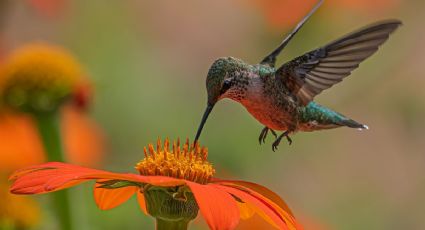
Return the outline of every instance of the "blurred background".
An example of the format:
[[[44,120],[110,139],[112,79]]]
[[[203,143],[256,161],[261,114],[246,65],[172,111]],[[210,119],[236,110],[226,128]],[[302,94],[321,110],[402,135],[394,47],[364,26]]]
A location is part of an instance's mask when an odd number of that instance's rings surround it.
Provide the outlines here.
[[[400,18],[404,24],[375,55],[366,61],[346,80],[317,97],[316,101],[368,125],[371,129],[363,132],[346,128],[294,135],[292,146],[283,141],[278,151],[272,153],[270,136],[265,145],[259,145],[257,139],[262,126],[238,104],[227,100],[217,105],[207,123],[200,142],[209,147],[209,160],[215,164],[219,177],[252,181],[266,186],[279,194],[290,206],[307,229],[424,229],[425,157],[425,96],[423,71],[425,47],[425,1],[419,0],[327,0],[289,45],[277,63],[282,63],[374,21],[390,18]],[[233,56],[255,64],[280,43],[284,36],[314,4],[314,0],[302,1],[294,0],[174,1],[28,0],[22,1],[0,0],[0,62],[14,49],[30,42],[42,41],[62,46],[71,51],[82,64],[93,84],[93,97],[89,118],[71,126],[84,126],[95,121],[105,143],[103,147],[94,146],[83,137],[75,140],[75,145],[83,145],[87,154],[101,151],[103,155],[96,155],[96,167],[121,172],[135,172],[133,167],[143,156],[143,147],[158,137],[193,138],[206,104],[205,78],[212,61],[223,56]],[[92,198],[92,184],[88,183],[72,189],[74,220],[79,229],[152,229],[154,220],[140,212],[134,199],[117,208],[107,211],[99,211]],[[39,205],[26,208],[16,208],[13,214],[27,222],[25,229],[56,229],[52,211],[47,208],[45,195],[32,196]],[[242,221],[240,229],[271,229],[261,219]],[[207,229],[205,222],[200,218],[192,225],[193,229]],[[2,135],[3,140],[12,134],[7,132]],[[10,146],[0,151],[12,151]],[[17,136],[13,141],[23,143]],[[29,207],[32,202],[22,202]]]

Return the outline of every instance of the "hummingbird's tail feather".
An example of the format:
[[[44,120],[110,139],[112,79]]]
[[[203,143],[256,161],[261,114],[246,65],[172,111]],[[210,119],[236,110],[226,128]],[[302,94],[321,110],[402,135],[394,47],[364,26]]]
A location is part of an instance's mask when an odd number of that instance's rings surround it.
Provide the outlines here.
[[[339,127],[344,126],[351,128],[356,128],[360,130],[368,129],[368,126],[360,123],[341,114],[326,107],[320,105],[314,102],[311,102],[300,111],[301,130],[306,131],[310,131],[335,128]]]
[[[343,127],[344,126],[352,128],[356,128],[360,130],[369,129],[369,127],[368,126],[357,122],[351,119],[345,118],[344,116],[345,120],[344,118],[340,123]]]

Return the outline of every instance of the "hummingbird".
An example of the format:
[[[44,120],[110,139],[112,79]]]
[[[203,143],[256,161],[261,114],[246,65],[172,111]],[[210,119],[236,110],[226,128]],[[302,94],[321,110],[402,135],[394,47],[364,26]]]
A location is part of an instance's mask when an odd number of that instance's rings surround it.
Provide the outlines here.
[[[262,59],[260,63],[252,65],[247,63],[240,59],[232,57],[223,57],[216,60],[209,69],[206,80],[206,86],[208,97],[207,106],[195,137],[195,143],[199,138],[205,123],[215,104],[226,97],[243,105],[250,114],[264,126],[258,139],[260,143],[264,143],[269,131],[274,135],[275,139],[272,145],[272,151],[276,150],[283,137],[287,138],[288,144],[292,143],[291,135],[299,131],[305,132],[343,127],[356,128],[362,130],[369,127],[313,101],[314,97],[342,80],[358,67],[360,63],[375,53],[378,49],[401,24],[400,20],[393,19],[380,21],[348,34],[336,40],[293,59],[276,68],[275,66],[277,57],[310,17],[321,5],[323,1],[319,1],[313,9],[309,12],[274,50]],[[278,137],[276,131],[283,131]]]

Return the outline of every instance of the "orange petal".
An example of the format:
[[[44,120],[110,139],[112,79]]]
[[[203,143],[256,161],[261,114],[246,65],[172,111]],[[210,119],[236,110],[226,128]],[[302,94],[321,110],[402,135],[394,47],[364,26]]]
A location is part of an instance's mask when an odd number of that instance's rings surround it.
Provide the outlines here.
[[[257,195],[259,194],[251,191],[243,190],[234,187],[216,184],[217,187],[232,194],[246,202],[250,204],[252,208],[256,209],[257,213],[274,226],[280,229],[300,229],[298,225],[295,220],[289,213],[283,212],[283,210],[278,210],[279,205],[273,204],[268,200],[262,199],[263,198]]]
[[[251,182],[241,181],[224,180],[220,180],[216,179],[214,183],[217,183],[236,188],[249,193],[265,202],[274,208],[287,222],[291,222],[298,229],[302,229],[302,226],[298,224],[295,220],[294,216],[292,212],[287,205],[277,194],[265,187]],[[291,225],[288,226],[291,228]]]
[[[35,164],[39,164],[45,161],[44,152],[43,147],[39,139],[36,128],[30,116],[22,114],[12,113],[3,109],[0,114],[0,167],[3,172],[12,172],[13,170]]]
[[[249,203],[243,203],[237,202],[238,207],[240,212],[240,218],[244,220],[251,218],[255,213],[255,211],[251,206]]]
[[[3,109],[0,114],[0,167],[2,171],[9,172],[24,167],[45,162],[45,153],[34,120],[29,116],[25,114],[16,113]],[[97,166],[101,162],[104,143],[104,138],[101,131],[93,121],[83,112],[72,106],[65,106],[61,114],[61,126],[64,148],[67,154],[66,158],[71,162],[86,166]]]
[[[89,174],[98,173],[102,172],[98,170],[88,169],[80,167],[56,162],[52,162],[32,167],[22,170],[17,171],[11,176],[11,180],[15,180],[11,188],[11,192],[18,194],[28,194],[43,193],[57,190],[65,188],[82,182],[88,179],[86,178],[80,178],[83,176]]]
[[[145,197],[144,199],[144,194],[140,192],[138,192],[137,195],[137,199],[140,207],[145,214],[148,215],[147,209],[146,206]]]
[[[207,223],[212,230],[221,230],[234,229],[239,222],[240,215],[239,210],[233,197],[229,194],[218,187],[212,184],[203,185],[196,183],[187,181],[186,183],[190,188],[196,200],[201,212]]]
[[[100,165],[104,150],[103,148],[104,144],[104,139],[103,134],[97,125],[89,118],[85,112],[72,106],[67,106],[63,108],[61,120],[63,142],[67,155],[67,159],[71,162],[79,165],[88,166],[96,166]]]
[[[144,176],[133,174],[126,174],[114,173],[106,171],[87,168],[59,162],[51,162],[16,171],[10,178],[14,182],[11,188],[11,192],[17,194],[36,194],[50,192],[70,187],[88,180],[107,179],[111,179],[145,183],[160,186],[175,186],[184,184],[183,180],[176,179],[168,177],[156,176]]]
[[[120,205],[126,201],[139,190],[139,188],[135,186],[131,186],[118,188],[114,189],[98,188],[99,184],[96,184],[94,190],[94,195],[95,201],[98,207],[102,210],[108,210],[116,207]]]
[[[277,229],[277,225],[276,227],[273,226],[262,217],[261,216],[257,214],[258,215],[253,215],[251,218],[241,221],[239,225],[237,226],[236,230],[259,230],[257,229],[266,230],[272,230]],[[307,229],[310,230],[312,229]]]
[[[277,205],[282,209],[293,216],[293,214],[286,202],[281,199],[281,197],[269,189],[261,185],[254,183],[245,181],[231,180],[221,180],[215,179],[214,182],[215,183],[226,185],[228,184],[231,185],[236,186],[239,188],[248,188],[260,194],[268,199]]]

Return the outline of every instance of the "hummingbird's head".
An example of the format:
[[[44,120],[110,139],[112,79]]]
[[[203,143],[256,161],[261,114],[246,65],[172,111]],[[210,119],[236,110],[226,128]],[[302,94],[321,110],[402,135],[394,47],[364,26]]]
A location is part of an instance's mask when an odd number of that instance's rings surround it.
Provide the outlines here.
[[[209,69],[206,81],[206,85],[208,96],[207,106],[200,124],[195,138],[195,142],[197,141],[201,133],[203,127],[209,115],[217,101],[226,97],[226,92],[230,91],[235,82],[234,80],[235,72],[240,69],[245,65],[242,60],[231,57],[223,57],[216,60]]]
[[[208,97],[208,105],[214,105],[218,100],[222,99],[222,96],[231,88],[233,79],[231,76],[237,66],[239,60],[231,57],[225,58],[220,58],[215,61],[209,69],[206,81],[206,85]]]

